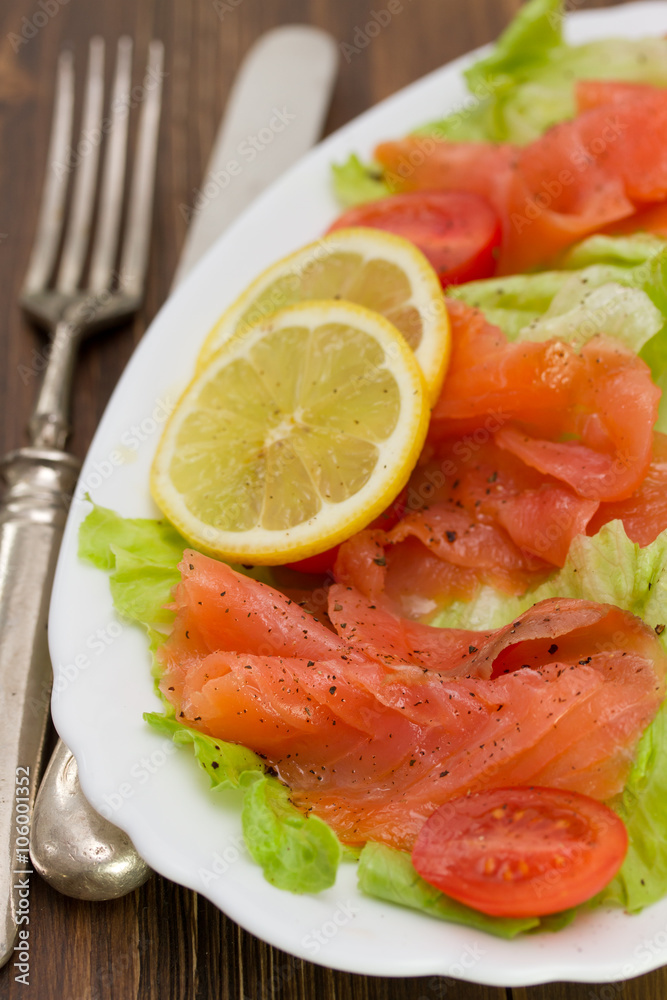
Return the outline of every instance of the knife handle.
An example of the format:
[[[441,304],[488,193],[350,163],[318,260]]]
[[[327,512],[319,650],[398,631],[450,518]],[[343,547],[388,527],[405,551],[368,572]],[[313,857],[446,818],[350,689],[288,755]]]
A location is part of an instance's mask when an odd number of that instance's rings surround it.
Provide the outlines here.
[[[20,818],[31,817],[50,707],[51,670],[47,642],[47,614],[55,566],[68,508],[80,467],[75,457],[56,449],[22,448],[6,456],[0,467],[7,488],[0,504],[0,742],[0,967],[11,957],[17,932],[17,907],[24,905],[15,886],[21,869],[31,869],[26,854],[16,855],[25,843],[17,829],[30,825]]]

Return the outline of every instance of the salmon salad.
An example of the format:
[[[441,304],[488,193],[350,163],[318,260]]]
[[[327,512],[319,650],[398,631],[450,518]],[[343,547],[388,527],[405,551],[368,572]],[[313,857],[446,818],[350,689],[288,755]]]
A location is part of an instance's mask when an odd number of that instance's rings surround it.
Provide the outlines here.
[[[529,0],[494,47],[464,72],[473,99],[465,108],[377,145],[371,156],[332,165],[332,184],[340,206],[309,270],[288,257],[256,280],[208,336],[195,374],[168,425],[154,465],[152,491],[163,518],[127,519],[95,504],[80,529],[80,557],[108,573],[116,612],[147,630],[160,709],[145,713],[148,724],[192,751],[214,787],[237,789],[245,844],[271,884],[294,893],[316,893],[334,884],[340,864],[356,864],[360,892],[503,937],[564,927],[585,910],[610,905],[635,913],[667,894],[667,314],[667,38],[566,43],[560,0]],[[353,500],[377,480],[383,501]],[[236,442],[232,457],[219,459],[222,433]],[[396,436],[408,413],[414,428],[406,442]]]

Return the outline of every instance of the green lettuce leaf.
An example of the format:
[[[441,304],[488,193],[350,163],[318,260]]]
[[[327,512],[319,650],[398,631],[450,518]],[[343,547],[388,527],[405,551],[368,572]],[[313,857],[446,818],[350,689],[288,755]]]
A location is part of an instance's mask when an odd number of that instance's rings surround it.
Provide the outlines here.
[[[648,342],[642,350],[641,355],[651,369],[654,383],[659,387],[662,393],[659,405],[658,415],[655,426],[655,430],[667,434],[667,335],[663,331]]]
[[[110,571],[110,587],[115,608],[123,617],[149,627],[169,625],[173,619],[173,612],[166,607],[170,603],[172,589],[181,578],[177,567],[185,549],[192,546],[167,521],[159,519],[137,518],[123,518],[112,510],[93,504],[93,508],[80,527],[78,553],[80,558],[103,570]],[[249,567],[232,564],[234,570],[275,586],[271,567]]]
[[[571,270],[579,270],[594,264],[607,264],[630,268],[656,260],[666,250],[667,241],[656,235],[645,233],[637,233],[627,236],[613,236],[602,234],[595,234],[588,237],[568,250],[562,259],[561,267]]]
[[[465,77],[471,93],[490,84],[489,90],[492,94],[515,86],[518,74],[530,74],[551,56],[555,55],[564,45],[562,30],[562,5],[560,0],[528,0],[497,40],[490,54],[476,62],[466,70]]]
[[[260,757],[252,751],[240,745],[223,741],[199,732],[176,720],[171,704],[165,713],[144,713],[144,720],[179,746],[191,745],[199,765],[208,774],[213,789],[241,788],[241,776],[251,771],[263,774],[265,767]]]
[[[560,15],[561,0],[529,0],[498,39],[490,54],[474,63],[464,72],[471,99],[444,118],[424,126],[418,132],[457,141],[500,141],[529,142],[530,138],[544,130],[543,121],[555,122],[570,115],[573,104],[571,81],[561,81],[561,86],[555,87],[549,79],[540,87],[539,77],[552,58],[565,47],[562,38]],[[531,86],[531,97],[538,97],[537,107],[524,107],[527,97],[520,91]]]
[[[602,331],[618,337],[633,350],[639,350],[664,329],[665,316],[655,304],[649,291],[635,287],[633,269],[624,270],[607,265],[593,265],[577,272],[555,271],[480,280],[448,289],[447,295],[481,310],[489,322],[499,326],[510,340],[544,340],[554,337],[581,345],[597,333]],[[662,337],[656,343],[658,363],[667,337]]]
[[[472,65],[464,74],[472,97],[470,102],[442,119],[422,127],[418,132],[456,141],[488,141],[524,144],[534,140],[553,124],[574,117],[576,109],[574,84],[578,79],[610,79],[667,86],[667,40],[662,38],[636,39],[609,39],[573,46],[565,42],[562,35],[564,12],[561,0],[529,0],[496,43],[491,53]]]
[[[332,165],[333,185],[335,195],[340,204],[346,208],[372,201],[385,197],[391,193],[389,187],[382,179],[382,168],[372,164],[363,164],[357,156],[352,154],[347,161],[339,165]]]
[[[667,531],[662,532],[654,542],[642,548],[627,537],[622,521],[618,520],[604,525],[597,534],[591,537],[578,534],[572,542],[565,566],[553,577],[519,599],[523,609],[538,601],[551,597],[574,597],[615,605],[641,618],[652,627],[664,624],[667,611]]]
[[[116,551],[121,550],[147,562],[173,569],[180,559],[187,542],[169,523],[163,520],[143,518],[124,518],[112,510],[93,504],[93,508],[84,521],[79,532],[79,557],[101,569],[111,571],[116,567]]]
[[[474,281],[458,286],[452,286],[447,289],[447,296],[464,302],[482,311],[489,322],[500,327],[511,341],[519,339],[522,330],[539,319],[548,309],[557,294],[572,274],[561,271],[546,271],[529,275],[513,275],[502,278],[491,278]]]
[[[621,905],[630,912],[636,912],[662,898],[667,889],[667,705],[663,703],[658,715],[642,737],[634,766],[623,793],[609,803],[624,821],[629,834],[629,850],[620,872],[598,898],[599,902],[613,902]]]
[[[334,885],[343,847],[325,822],[314,816],[305,817],[290,802],[288,789],[273,776],[268,774],[260,757],[247,748],[203,734],[179,722],[174,718],[172,709],[171,714],[145,713],[144,718],[152,727],[171,738],[180,746],[191,745],[199,765],[209,776],[213,790],[240,788],[243,794],[242,825],[245,843],[251,856],[262,869],[266,879],[276,887],[297,893],[314,893]]]
[[[266,879],[276,887],[297,893],[318,892],[334,884],[338,867],[343,853],[340,842],[329,826],[315,815],[305,816],[291,804],[288,789],[273,777],[247,771],[240,779],[245,790],[242,815],[243,834],[251,856],[262,868]]]
[[[171,590],[181,577],[177,568],[188,542],[165,520],[123,518],[111,510],[95,505],[82,524],[79,533],[79,557],[104,570],[110,571],[110,586],[115,608],[124,617],[147,626],[166,625],[173,619],[173,613],[164,607],[170,602]]]
[[[667,318],[667,240],[652,234],[638,233],[629,236],[593,235],[571,248],[561,261],[561,267],[588,277],[598,285],[611,281],[644,291],[663,316]]]
[[[482,587],[473,600],[466,602],[453,602],[435,615],[430,624],[444,627],[471,628],[498,628],[539,601],[554,597],[578,598],[615,605],[640,617],[652,627],[665,623],[667,612],[667,529],[649,546],[641,547],[627,537],[622,521],[616,520],[605,525],[593,536],[577,535],[572,542],[565,565],[547,580],[520,597],[508,597],[489,587]]]
[[[448,897],[420,877],[414,868],[409,854],[378,843],[368,842],[362,850],[357,871],[359,889],[366,894],[418,910],[436,918],[482,930],[500,937],[510,939],[523,932],[540,927],[540,918],[513,919],[488,916]]]
[[[570,343],[578,350],[597,333],[604,333],[614,337],[635,353],[639,353],[646,343],[664,328],[665,321],[661,312],[655,307],[646,293],[635,288],[625,287],[616,281],[609,281],[597,286],[588,274],[590,268],[581,275],[573,274],[563,284],[544,313],[519,330],[516,339],[542,342],[551,339],[557,339]]]
[[[181,577],[179,571],[174,568],[174,564],[170,567],[153,564],[122,549],[115,551],[116,566],[110,577],[110,588],[116,610],[123,616],[131,620],[152,625],[169,624],[173,619],[173,612],[164,606],[169,603],[171,591]]]
[[[638,234],[631,237],[591,237],[574,247],[562,261],[561,269],[522,275],[485,279],[448,289],[448,295],[481,309],[489,321],[501,327],[510,339],[547,339],[551,336],[582,341],[601,330],[617,336],[635,350],[662,332],[653,350],[657,363],[667,343],[667,334],[662,331],[667,319],[667,240]]]

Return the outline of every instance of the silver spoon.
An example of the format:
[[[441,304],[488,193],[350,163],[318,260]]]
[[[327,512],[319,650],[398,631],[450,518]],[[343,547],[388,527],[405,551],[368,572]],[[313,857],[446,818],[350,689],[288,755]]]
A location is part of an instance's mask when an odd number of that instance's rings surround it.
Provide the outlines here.
[[[149,877],[151,869],[137,853],[128,835],[111,824],[92,808],[81,791],[76,761],[68,747],[59,739],[44,776],[33,814],[31,837],[31,858],[36,871],[54,888],[66,895],[85,900],[105,900],[120,897],[142,885]]]

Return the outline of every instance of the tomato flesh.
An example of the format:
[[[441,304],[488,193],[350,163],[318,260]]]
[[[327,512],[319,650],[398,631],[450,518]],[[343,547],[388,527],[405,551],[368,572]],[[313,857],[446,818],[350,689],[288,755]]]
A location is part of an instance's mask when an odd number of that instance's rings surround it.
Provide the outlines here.
[[[495,273],[497,249],[501,240],[501,227],[498,215],[485,199],[472,193],[452,191],[417,191],[395,195],[352,208],[346,212],[331,226],[329,231],[345,227],[360,226],[382,229],[404,237],[414,243],[424,254],[437,272],[443,287],[488,277]]]
[[[323,552],[301,560],[286,564],[288,568],[304,573],[317,574],[323,574],[333,569],[340,546],[339,544]],[[377,528],[388,531],[396,525],[406,512],[407,496],[407,486],[395,499],[367,528]]]
[[[452,898],[489,915],[511,917],[530,917],[556,913],[584,902],[603,889],[619,870],[627,851],[628,835],[622,820],[604,804],[584,795],[554,788],[518,787],[486,790],[446,802],[428,819],[418,836],[411,859],[420,876]]]

